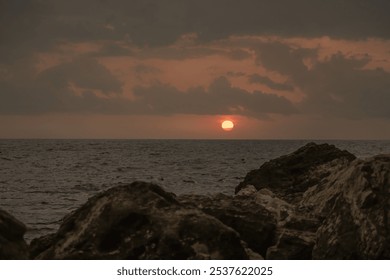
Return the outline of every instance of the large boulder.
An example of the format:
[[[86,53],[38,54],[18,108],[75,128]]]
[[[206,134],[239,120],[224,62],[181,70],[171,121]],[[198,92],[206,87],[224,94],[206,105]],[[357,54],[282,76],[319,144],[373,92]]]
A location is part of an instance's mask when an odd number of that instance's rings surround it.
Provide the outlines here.
[[[174,194],[166,192],[157,185],[139,182],[128,185],[115,187],[93,197],[84,205],[66,217],[56,234],[32,241],[32,257],[38,259],[249,259],[238,233],[215,218],[195,208],[181,205],[176,199]]]
[[[277,221],[273,213],[268,210],[263,206],[255,201],[254,196],[230,196],[221,194],[211,196],[195,195],[183,195],[177,198],[181,203],[195,207],[197,207],[207,214],[208,214],[216,218],[226,225],[232,228],[239,233],[242,240],[246,242],[249,248],[262,256],[265,256],[267,250],[273,243]]]
[[[279,196],[290,202],[297,202],[308,188],[318,183],[323,178],[330,174],[326,169],[321,173],[316,172],[316,176],[311,176],[313,171],[322,165],[328,163],[337,159],[349,162],[356,158],[352,153],[338,149],[334,145],[309,143],[293,153],[269,161],[263,164],[259,169],[250,171],[241,183],[236,187],[235,192],[237,193],[248,185],[252,185],[258,190],[265,188],[270,189]]]
[[[26,231],[26,226],[4,210],[0,209],[0,259],[6,259],[11,260],[18,259],[28,259],[28,247],[23,237]]]
[[[325,179],[308,190],[305,194],[301,204],[313,210],[311,211],[324,219],[317,232],[315,245],[313,251],[313,258],[318,259],[390,259],[390,224],[389,220],[390,198],[390,155],[382,155],[364,160],[356,160],[344,169],[336,170]]]

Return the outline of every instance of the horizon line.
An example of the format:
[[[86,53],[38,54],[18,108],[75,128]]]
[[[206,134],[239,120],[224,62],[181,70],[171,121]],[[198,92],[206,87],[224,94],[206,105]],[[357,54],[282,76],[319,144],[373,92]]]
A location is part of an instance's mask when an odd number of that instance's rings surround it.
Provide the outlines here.
[[[345,138],[75,138],[44,138],[36,137],[16,138],[12,138],[0,137],[0,141],[3,140],[100,140],[104,141],[111,140],[111,141],[120,140],[122,141],[127,140],[145,141],[162,140],[181,141],[179,140],[186,141],[198,141],[196,140],[203,141],[390,141],[390,139],[367,139],[359,138],[355,139],[349,138],[351,139]]]

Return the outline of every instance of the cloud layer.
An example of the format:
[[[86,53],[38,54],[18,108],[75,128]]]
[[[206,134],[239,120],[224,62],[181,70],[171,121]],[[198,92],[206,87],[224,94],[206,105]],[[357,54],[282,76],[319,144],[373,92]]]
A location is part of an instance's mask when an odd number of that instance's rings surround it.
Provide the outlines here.
[[[160,115],[190,114],[203,115],[234,114],[263,119],[273,115],[309,115],[334,116],[351,119],[372,118],[390,118],[390,111],[387,106],[390,102],[390,73],[383,67],[371,67],[373,63],[389,64],[388,56],[354,51],[332,51],[325,57],[320,57],[321,46],[307,46],[302,42],[325,36],[332,42],[364,42],[373,37],[379,46],[387,46],[390,39],[390,2],[383,0],[328,0],[262,0],[217,0],[213,1],[177,0],[154,1],[150,0],[116,1],[93,0],[43,1],[38,0],[10,1],[0,0],[0,114],[39,114],[61,112],[80,113]],[[198,61],[208,65],[200,70],[208,79],[196,76],[191,77],[196,86],[180,87],[180,77],[173,77],[173,73],[189,71],[195,67],[204,67]],[[287,42],[294,37],[295,43]]]

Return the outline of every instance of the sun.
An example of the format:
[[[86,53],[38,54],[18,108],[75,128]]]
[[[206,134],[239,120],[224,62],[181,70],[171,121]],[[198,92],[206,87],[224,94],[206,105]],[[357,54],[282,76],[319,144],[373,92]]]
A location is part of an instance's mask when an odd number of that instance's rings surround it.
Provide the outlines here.
[[[232,121],[228,120],[224,120],[221,125],[221,128],[226,131],[231,131],[234,127],[234,123]]]

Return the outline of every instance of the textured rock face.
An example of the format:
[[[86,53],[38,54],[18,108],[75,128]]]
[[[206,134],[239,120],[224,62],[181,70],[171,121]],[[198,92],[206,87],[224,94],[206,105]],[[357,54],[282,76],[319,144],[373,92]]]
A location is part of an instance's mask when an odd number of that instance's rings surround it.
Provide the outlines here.
[[[263,164],[259,169],[251,171],[247,174],[244,180],[236,188],[236,194],[243,188],[248,185],[252,185],[258,190],[265,188],[269,188],[280,197],[288,201],[295,201],[299,200],[303,192],[320,181],[324,177],[329,175],[326,169],[322,174],[317,173],[316,176],[311,176],[311,172],[321,165],[328,163],[336,159],[343,159],[347,161],[355,160],[355,156],[346,151],[342,151],[332,145],[326,144],[318,145],[314,143],[309,143],[291,154],[269,161]]]
[[[39,259],[248,259],[247,255],[238,234],[232,229],[226,226],[218,220],[197,209],[183,206],[175,199],[175,195],[166,192],[156,185],[138,182],[132,184],[113,188],[92,198],[84,205],[73,213],[67,216],[56,234],[33,242],[32,257]]]
[[[314,218],[310,218],[310,214],[300,212],[297,207],[279,198],[271,191],[267,189],[262,189],[258,192],[253,186],[249,186],[240,191],[236,196],[230,196],[218,194],[213,196],[191,195],[184,195],[177,198],[181,203],[197,207],[206,213],[213,216],[234,229],[240,234],[241,239],[245,241],[250,249],[264,256],[268,259],[311,259],[311,254],[315,241],[315,232],[319,226],[318,220]]]
[[[302,213],[298,210],[295,210],[285,219],[279,222],[277,226],[277,231],[274,245],[268,248],[266,256],[267,259],[284,260],[306,260],[312,258],[312,250],[315,244],[316,238],[316,232],[320,224],[318,219],[311,217],[309,213]]]
[[[0,209],[0,259],[28,259],[28,248],[26,243],[23,238],[26,229],[25,225],[5,211]]]
[[[315,243],[315,233],[298,230],[283,229],[278,236],[276,245],[272,246],[267,250],[266,259],[281,260],[307,260],[312,258],[312,250]]]
[[[259,204],[251,197],[238,196],[234,197],[220,194],[210,197],[198,195],[185,195],[178,198],[181,203],[197,207],[206,213],[216,218],[239,233],[242,240],[246,242],[249,248],[260,255],[265,256],[267,248],[272,244],[274,238],[276,226],[276,220],[273,214],[260,204]]]
[[[266,189],[262,189],[245,198],[247,199],[252,199],[257,204],[263,207],[272,214],[276,222],[276,226],[272,245],[268,247],[265,255],[267,259],[311,259],[311,254],[315,241],[315,232],[319,225],[318,219],[312,217],[310,213],[300,211],[296,206],[277,197],[271,190]],[[241,190],[239,193],[250,193],[251,186],[248,191],[247,188]]]
[[[256,201],[273,214],[277,221],[274,244],[268,248],[265,257],[271,259],[390,259],[390,227],[389,223],[390,193],[390,156],[383,155],[364,160],[353,160],[354,156],[329,145],[308,144],[290,155],[273,160],[265,164],[258,170],[250,172],[243,183],[236,189],[238,196],[242,193],[253,197]],[[260,191],[255,192],[254,187]],[[241,187],[248,184],[247,188]]]
[[[318,229],[316,244],[313,251],[313,258],[320,259],[390,259],[390,226],[389,222],[390,196],[390,155],[383,155],[364,160],[356,160],[347,167],[335,172],[305,193],[302,205],[309,207],[320,216],[326,217]]]

